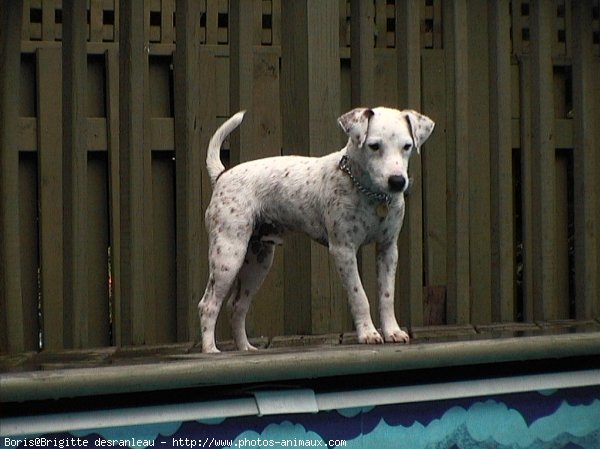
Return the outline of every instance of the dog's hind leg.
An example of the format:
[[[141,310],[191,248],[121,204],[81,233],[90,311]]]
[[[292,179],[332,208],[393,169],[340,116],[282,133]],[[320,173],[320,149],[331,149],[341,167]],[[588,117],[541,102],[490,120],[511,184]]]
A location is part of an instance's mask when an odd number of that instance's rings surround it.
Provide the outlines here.
[[[247,336],[245,323],[247,314],[254,295],[258,291],[271,267],[273,261],[275,245],[270,242],[264,242],[256,240],[251,240],[249,244],[244,262],[238,274],[238,281],[232,290],[228,303],[231,315],[231,324],[233,337],[238,350],[256,350],[256,348],[249,343]]]
[[[236,251],[235,248],[246,248],[248,240],[241,235],[236,243],[231,237],[215,238],[210,247],[209,254],[210,271],[207,286],[204,294],[198,305],[199,314],[202,336],[202,352],[218,352],[215,341],[215,328],[219,312],[225,299],[229,296],[235,287],[238,274],[244,262],[244,250]]]

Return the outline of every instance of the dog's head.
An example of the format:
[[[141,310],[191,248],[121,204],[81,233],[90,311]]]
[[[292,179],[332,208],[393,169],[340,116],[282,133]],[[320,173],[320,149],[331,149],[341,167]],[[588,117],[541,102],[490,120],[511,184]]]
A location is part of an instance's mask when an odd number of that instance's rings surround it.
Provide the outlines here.
[[[339,117],[338,122],[349,138],[347,147],[347,155],[360,166],[376,189],[385,192],[404,192],[408,186],[408,165],[411,154],[415,150],[419,153],[421,147],[433,131],[435,124],[430,118],[413,110],[399,110],[382,107],[376,108],[356,108]]]

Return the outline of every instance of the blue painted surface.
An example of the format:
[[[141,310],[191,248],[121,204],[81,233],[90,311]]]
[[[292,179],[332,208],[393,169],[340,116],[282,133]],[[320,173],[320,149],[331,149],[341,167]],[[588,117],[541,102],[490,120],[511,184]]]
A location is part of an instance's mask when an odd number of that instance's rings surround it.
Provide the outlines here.
[[[28,436],[35,439],[15,444],[20,437],[2,438],[2,448],[31,446],[44,447],[74,447],[66,443],[86,442],[82,447],[108,447],[123,444],[127,447],[198,448],[235,448],[342,447],[354,449],[381,449],[385,448],[416,449],[600,449],[600,386],[460,399],[379,406],[303,414],[219,419],[201,422],[194,421],[79,431],[70,433]]]

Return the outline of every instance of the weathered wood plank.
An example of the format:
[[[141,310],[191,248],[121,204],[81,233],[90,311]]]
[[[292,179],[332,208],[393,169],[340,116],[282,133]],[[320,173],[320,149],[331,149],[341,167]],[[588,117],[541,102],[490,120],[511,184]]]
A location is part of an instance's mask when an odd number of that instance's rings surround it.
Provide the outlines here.
[[[249,110],[245,118],[245,123],[230,138],[230,145],[231,163],[234,165],[253,158],[252,152],[257,145],[253,140],[254,134],[253,87],[254,63],[253,48],[259,38],[254,23],[254,9],[256,5],[255,0],[241,0],[232,4],[229,12],[230,25],[229,88],[229,110],[231,115],[241,110]]]
[[[89,5],[89,42],[101,42],[103,39],[103,12],[104,0],[90,0]],[[65,7],[64,5],[67,3],[63,3],[63,11]]]
[[[109,357],[113,363],[100,369],[91,367],[69,371],[39,372],[34,375],[24,375],[18,372],[4,375],[2,401],[8,402],[56,399],[58,391],[62,397],[104,396],[126,392],[166,392],[193,388],[199,385],[213,386],[271,384],[310,378],[326,378],[392,372],[438,368],[440,373],[448,367],[458,365],[475,367],[485,364],[561,359],[566,363],[569,357],[598,357],[600,344],[599,332],[588,333],[555,335],[551,338],[530,338],[478,339],[474,341],[449,342],[434,344],[418,344],[406,346],[391,345],[339,347],[289,350],[265,350],[255,354],[239,353],[223,354],[219,356],[191,353],[187,347],[174,347],[170,353],[160,348],[149,348],[145,356],[117,361],[121,351],[111,355],[110,350],[84,354],[71,354],[69,358],[79,363],[88,360],[103,365]],[[529,379],[534,390],[539,385],[539,377]],[[144,369],[131,369],[136,362],[145,362]]]
[[[140,0],[121,0],[120,5],[120,98],[120,121],[121,219],[120,230],[121,236],[121,333],[122,343],[141,344],[145,342],[146,332],[145,312],[149,281],[145,266],[150,258],[145,256],[146,238],[145,210],[148,195],[144,195],[144,185],[146,173],[147,143],[145,136],[148,112],[145,102],[148,79],[148,64],[144,28],[144,2]]]
[[[279,56],[275,53],[269,52],[258,52],[255,47],[253,58],[253,78],[252,82],[253,90],[252,109],[253,113],[250,118],[254,117],[253,135],[251,140],[255,143],[250,148],[246,148],[242,156],[243,160],[281,155],[282,140],[281,131],[280,84]],[[286,245],[277,248],[275,258],[269,274],[253,302],[248,318],[248,334],[255,336],[273,336],[283,334],[284,282],[283,255]],[[245,122],[242,126],[250,127]]]
[[[532,81],[532,62],[530,56],[523,56],[520,61],[519,68],[519,79],[520,105],[519,113],[520,119],[521,197],[522,256],[521,265],[522,274],[521,278],[522,302],[519,306],[524,320],[529,321],[533,320],[533,275],[534,271],[533,260],[533,224],[532,195],[533,184],[532,177],[533,154],[532,141],[532,99],[530,94]]]
[[[57,31],[55,23],[55,12],[57,5],[57,0],[47,0],[42,3],[42,40],[47,41],[52,41],[56,39],[57,35]]]
[[[352,0],[350,6],[352,12],[350,25],[351,33],[350,40],[352,60],[350,78],[351,86],[350,91],[351,107],[373,107],[378,105],[374,103],[375,91],[375,62],[374,49],[375,43],[374,34],[374,19],[375,12],[373,3],[360,0]],[[358,256],[359,269],[364,289],[370,301],[371,308],[376,324],[378,320],[374,312],[377,310],[379,301],[377,287],[375,255],[375,245],[369,245],[360,249]],[[347,306],[339,311],[348,311]]]
[[[151,344],[175,342],[177,338],[176,273],[176,250],[174,188],[174,165],[172,153],[165,152],[152,154],[152,244],[153,250],[151,254],[152,290],[152,296],[147,298],[146,315],[149,319],[149,328],[146,332],[146,341]]]
[[[282,2],[282,26],[287,32],[282,34],[282,84],[289,87],[282,92],[282,127],[283,151],[287,154],[306,154],[308,150],[307,136],[309,135],[308,110],[309,83],[308,60],[308,41],[307,34],[308,20],[306,6],[303,2]],[[285,299],[284,312],[284,329],[286,334],[308,334],[311,330],[311,292],[311,266],[311,247],[299,236],[292,236],[287,239],[284,255],[284,271],[285,275],[284,292]],[[303,70],[297,70],[298,66]]]
[[[448,133],[450,154],[447,160],[447,184],[448,190],[447,205],[448,217],[447,223],[448,243],[447,260],[448,280],[447,313],[449,323],[464,324],[470,322],[470,246],[469,235],[464,228],[469,221],[470,212],[469,195],[470,184],[469,171],[469,138],[468,113],[469,91],[469,65],[468,54],[464,49],[468,47],[467,17],[466,1],[452,2],[449,8],[449,25],[448,33],[444,33],[448,41],[448,61],[449,67],[447,79],[449,92],[448,112],[449,120],[452,124]]]
[[[555,8],[553,4],[543,1],[531,1],[531,20],[532,80],[531,84],[532,106],[532,187],[533,227],[532,254],[534,267],[533,280],[533,311],[535,319],[553,319],[558,318],[555,306],[557,302],[556,293],[556,200],[555,195],[556,189],[554,121],[554,103],[552,57],[552,48]]]
[[[206,44],[218,44],[218,5],[221,0],[206,0]]]
[[[201,87],[199,125],[200,123],[200,147],[202,151],[201,156],[203,168],[199,172],[201,176],[201,220],[202,225],[200,233],[200,252],[202,259],[200,266],[200,273],[202,285],[201,296],[208,277],[208,238],[204,222],[204,212],[208,206],[212,192],[209,178],[206,171],[204,160],[209,141],[216,129],[217,101],[217,93],[212,86],[216,85],[217,74],[215,68],[217,59],[214,49],[201,47],[198,61]],[[190,305],[191,323],[195,340],[199,340],[200,330],[197,303]]]
[[[63,30],[63,75],[62,88],[65,93],[63,104],[63,162],[64,166],[63,179],[63,202],[64,288],[65,312],[72,317],[68,332],[65,336],[65,346],[79,348],[87,347],[89,343],[89,308],[88,285],[87,208],[88,204],[87,191],[88,187],[87,172],[87,84],[88,78],[86,45],[87,41],[87,7],[83,1],[65,0],[63,10],[64,23]]]
[[[282,2],[282,27],[288,31],[282,38],[282,83],[287,86],[282,101],[284,151],[289,154],[321,155],[339,146],[339,137],[332,130],[339,115],[340,96],[339,35],[337,28],[329,25],[337,22],[339,17],[339,3],[310,1],[308,3],[298,2]],[[328,330],[335,304],[340,302],[343,296],[336,271],[326,249],[295,236],[286,245],[284,260],[286,275],[285,300],[286,333],[308,333]]]
[[[176,22],[180,25],[176,29],[177,48],[174,59],[175,91],[175,147],[177,250],[177,337],[179,341],[194,340],[197,336],[196,308],[203,291],[206,271],[205,252],[201,251],[202,221],[202,198],[203,162],[204,150],[201,146],[202,131],[208,126],[202,120],[202,98],[206,96],[209,90],[202,87],[215,83],[206,84],[209,80],[202,78],[202,72],[212,69],[214,75],[213,60],[202,60],[200,53],[200,6],[198,2],[185,0],[176,2]],[[214,107],[209,109],[214,114]]]
[[[121,288],[121,232],[120,225],[121,219],[120,196],[120,178],[119,111],[119,61],[117,49],[109,49],[105,55],[106,70],[107,114],[106,120],[107,126],[108,174],[110,218],[109,226],[110,230],[110,274],[111,278],[110,289],[112,312],[112,324],[113,328],[112,337],[112,344],[120,345],[123,341],[122,315],[124,307],[122,303]]]
[[[20,257],[21,305],[25,323],[20,331],[24,334],[25,350],[39,350],[39,339],[40,325],[38,316],[39,298],[39,271],[38,220],[38,162],[35,154],[20,152],[19,157],[19,225],[20,237],[18,242],[20,247]]]
[[[160,39],[162,43],[174,43],[176,30],[173,23],[174,15],[176,12],[176,4],[175,0],[161,0],[161,37]]]
[[[400,256],[396,282],[399,292],[396,296],[402,298],[401,304],[397,305],[396,310],[402,310],[402,302],[410,307],[402,314],[408,314],[407,318],[400,317],[401,322],[407,321],[412,325],[423,325],[423,209],[422,205],[423,195],[422,158],[415,153],[411,158],[409,175],[413,180],[409,196],[405,196],[406,202],[406,212],[399,245]],[[398,5],[396,13],[397,29],[403,31],[396,33],[396,41],[398,68],[398,102],[401,109],[408,108],[422,111],[421,65],[420,32],[420,10],[418,2],[411,0]],[[428,150],[427,146],[424,151]]]
[[[491,312],[492,320],[497,322],[511,321],[515,320],[515,260],[513,188],[514,184],[513,175],[511,118],[511,78],[510,41],[506,39],[510,29],[509,1],[503,0],[488,4],[489,36],[488,42],[490,55],[489,60],[490,102],[489,107],[491,184],[491,245],[492,249]]]
[[[21,275],[19,206],[15,198],[19,198],[19,175],[18,126],[19,106],[21,21],[23,8],[21,1],[3,3],[0,12],[0,167],[0,308],[3,312],[0,322],[0,351],[18,352],[31,348],[24,331],[31,322],[27,322],[26,312],[22,307],[22,299]]]
[[[574,209],[575,231],[575,294],[576,302],[575,313],[577,318],[593,317],[600,315],[600,237],[600,199],[598,191],[600,184],[600,158],[597,150],[600,146],[600,138],[597,125],[600,121],[600,80],[598,76],[598,63],[594,61],[592,40],[588,37],[592,34],[592,15],[593,1],[572,1],[573,15],[573,82],[574,148]]]
[[[485,2],[471,1],[468,5],[467,23],[468,31],[468,44],[466,49],[468,60],[468,106],[469,188],[469,243],[470,265],[476,272],[476,281],[471,282],[470,322],[480,324],[491,322],[492,302],[491,228],[490,159],[489,145],[490,141],[489,130],[489,90],[495,79],[489,79],[489,53],[487,41],[490,29],[487,19],[488,6]],[[507,221],[511,214],[503,217]],[[510,97],[509,91],[506,96]]]
[[[62,71],[61,50],[58,48],[38,49],[37,55],[38,113],[39,202],[40,214],[39,220],[40,232],[40,274],[43,321],[43,336],[44,348],[52,350],[62,349],[69,340],[66,334],[72,331],[64,326],[65,312],[63,278],[63,220],[62,117],[55,110],[62,110]]]
[[[554,249],[556,261],[554,303],[553,308],[556,315],[555,319],[561,319],[570,318],[569,265],[569,203],[568,199],[569,193],[569,179],[568,172],[569,168],[570,150],[557,149],[555,160],[555,193],[554,198],[556,203],[555,216],[555,245]]]
[[[366,2],[359,0],[351,0],[351,7],[352,12],[351,19],[351,53],[352,57],[351,74],[351,101],[353,107],[366,106],[376,106],[372,104],[374,93],[374,15],[375,11],[371,2]]]
[[[446,167],[447,149],[450,144],[447,138],[448,119],[446,115],[447,106],[446,79],[446,64],[443,50],[429,50],[422,55],[422,98],[423,110],[432,117],[436,123],[436,128],[427,143],[426,147],[422,153],[423,180],[424,226],[424,256],[425,286],[447,286],[447,206],[446,202],[447,176]]]
[[[145,281],[145,297],[140,299],[139,307],[143,307],[144,312],[139,309],[134,316],[135,321],[141,313],[145,314],[143,330],[140,328],[144,343],[158,344],[160,341],[162,331],[159,327],[158,321],[161,315],[160,306],[161,299],[158,293],[155,272],[159,267],[155,261],[155,245],[160,245],[164,235],[155,235],[156,216],[154,196],[158,193],[154,191],[154,166],[152,134],[152,126],[153,116],[158,115],[164,116],[169,113],[164,97],[170,95],[169,82],[165,79],[164,60],[160,56],[155,60],[151,50],[147,50],[150,45],[148,41],[152,38],[152,25],[149,19],[152,7],[151,2],[143,2],[143,30],[144,54],[135,57],[143,60],[143,65],[134,67],[134,71],[141,70],[143,81],[140,91],[135,93],[134,101],[141,102],[143,111],[141,119],[143,124],[142,132],[136,138],[140,144],[139,167],[141,177],[140,182],[134,189],[139,192],[140,197],[143,201],[141,221],[142,236],[140,249],[143,255],[141,267],[144,271]],[[157,83],[164,93],[162,101],[154,102],[151,91]],[[140,51],[139,46],[135,52]],[[155,73],[156,68],[160,74]]]
[[[109,285],[108,259],[109,237],[109,202],[107,177],[108,169],[108,152],[92,152],[87,154],[87,195],[86,209],[82,212],[88,225],[85,242],[87,279],[89,285],[85,286],[88,300],[87,307],[87,316],[81,319],[87,321],[87,337],[82,346],[95,348],[99,347],[110,346]]]

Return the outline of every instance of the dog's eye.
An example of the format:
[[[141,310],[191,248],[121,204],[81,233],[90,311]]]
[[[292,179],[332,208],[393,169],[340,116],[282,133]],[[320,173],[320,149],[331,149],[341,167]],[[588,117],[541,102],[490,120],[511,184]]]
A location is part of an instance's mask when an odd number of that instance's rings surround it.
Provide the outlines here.
[[[404,145],[403,149],[406,151],[410,150],[412,148],[412,144],[408,143]]]
[[[369,143],[368,145],[371,150],[375,151],[379,150],[380,146],[379,143],[375,142],[373,143]]]

